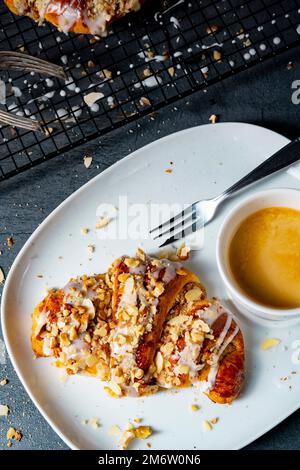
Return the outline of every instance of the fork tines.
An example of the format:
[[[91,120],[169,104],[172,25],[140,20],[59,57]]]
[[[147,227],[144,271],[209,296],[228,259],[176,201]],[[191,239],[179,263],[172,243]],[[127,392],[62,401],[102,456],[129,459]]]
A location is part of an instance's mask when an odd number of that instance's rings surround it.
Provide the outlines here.
[[[23,53],[7,51],[0,51],[0,69],[5,70],[11,69],[16,70],[32,72],[36,72],[44,75],[53,76],[65,80],[67,77],[64,71],[63,67],[57,65],[29,55]]]
[[[37,121],[32,120],[28,118],[21,117],[5,111],[0,111],[0,122],[8,125],[13,127],[17,127],[32,131],[39,131],[43,132],[40,123]]]
[[[171,243],[177,239],[182,238],[183,234],[189,229],[199,220],[196,213],[196,203],[189,206],[173,217],[169,220],[150,230],[154,240],[159,239],[163,239],[161,238],[167,235],[171,237],[160,246],[164,246]]]

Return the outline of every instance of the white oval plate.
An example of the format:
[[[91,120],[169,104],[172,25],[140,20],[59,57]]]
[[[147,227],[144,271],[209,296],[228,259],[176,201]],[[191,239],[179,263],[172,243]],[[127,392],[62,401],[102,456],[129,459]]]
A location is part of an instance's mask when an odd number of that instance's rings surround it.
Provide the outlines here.
[[[77,191],[57,208],[32,235],[17,257],[7,278],[2,300],[2,328],[10,357],[22,383],[38,409],[62,439],[73,449],[116,449],[117,438],[108,435],[108,428],[115,423],[123,429],[129,420],[139,417],[143,418],[143,423],[152,426],[155,432],[150,439],[153,449],[238,449],[260,436],[285,418],[300,406],[300,365],[293,362],[298,352],[294,341],[300,338],[300,327],[272,331],[263,326],[240,319],[245,337],[247,357],[247,380],[241,397],[231,406],[215,405],[194,389],[160,393],[150,397],[138,398],[112,399],[103,390],[103,385],[97,380],[85,377],[73,377],[63,384],[59,379],[60,371],[50,365],[51,360],[34,360],[29,341],[32,309],[45,294],[45,287],[63,286],[72,275],[104,271],[113,259],[125,253],[133,254],[139,244],[152,253],[156,246],[152,241],[126,240],[99,240],[95,234],[96,210],[100,203],[119,204],[118,196],[127,194],[129,202],[175,202],[186,203],[217,194],[288,142],[286,138],[263,128],[245,124],[229,123],[197,127],[171,135],[141,149],[111,167]],[[226,212],[243,194],[224,206],[216,218],[205,230],[204,250],[193,253],[190,265],[200,276],[212,296],[227,297],[218,274],[215,259],[215,244],[218,228]],[[250,191],[270,187],[299,187],[299,180],[283,172],[254,187]],[[280,346],[268,351],[261,351],[260,344],[265,338],[275,336],[281,340]],[[212,431],[204,433],[201,422],[214,417],[220,418]],[[82,419],[98,418],[102,426],[97,429],[81,424]],[[94,244],[97,248],[89,261],[87,244]],[[131,447],[146,449],[146,441],[136,441]],[[200,407],[199,411],[192,413],[189,406],[196,401]],[[92,229],[86,237],[80,231],[84,226]],[[172,160],[173,172],[166,174]]]

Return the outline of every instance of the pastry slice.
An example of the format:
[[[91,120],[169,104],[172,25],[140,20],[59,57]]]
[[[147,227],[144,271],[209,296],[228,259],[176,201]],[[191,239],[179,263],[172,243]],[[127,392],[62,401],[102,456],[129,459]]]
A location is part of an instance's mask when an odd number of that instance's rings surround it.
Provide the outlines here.
[[[84,372],[104,379],[108,378],[108,370],[110,349],[108,344],[109,328],[109,317],[111,313],[111,290],[105,279],[105,275],[96,275],[91,277],[85,276],[71,279],[64,289],[52,290],[35,309],[32,316],[32,334],[31,339],[33,351],[37,357],[56,357],[55,365],[64,368],[69,375]]]
[[[166,318],[174,303],[176,297],[186,284],[198,280],[194,274],[182,268],[180,264],[164,260],[149,258],[140,250],[136,258],[123,257],[115,262],[109,270],[109,275],[112,281],[113,289],[112,311],[113,326],[110,334],[111,360],[110,364],[112,388],[117,395],[132,393],[138,395],[155,391],[157,387],[149,370],[154,358],[162,333]]]
[[[215,300],[210,301],[203,297],[203,287],[197,283],[193,282],[186,285],[178,295],[173,307],[169,313],[151,371],[158,385],[163,388],[181,387],[195,385],[213,401],[219,403],[231,403],[240,392],[244,379],[244,346],[242,333],[231,314],[226,312],[222,306]]]

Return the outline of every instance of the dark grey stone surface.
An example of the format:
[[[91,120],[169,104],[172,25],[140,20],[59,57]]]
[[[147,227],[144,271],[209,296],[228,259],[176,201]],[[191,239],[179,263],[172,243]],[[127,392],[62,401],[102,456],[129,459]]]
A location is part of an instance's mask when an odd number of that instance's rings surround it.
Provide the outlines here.
[[[291,85],[294,80],[300,79],[300,69],[299,50],[293,50],[270,62],[225,81],[209,89],[206,93],[200,92],[162,111],[152,120],[148,118],[124,128],[44,164],[1,184],[0,193],[0,265],[7,274],[17,254],[27,239],[48,214],[68,196],[86,182],[112,164],[134,150],[161,137],[188,127],[208,123],[209,116],[214,113],[219,115],[221,122],[236,121],[253,123],[270,128],[292,138],[300,134],[299,114],[300,106],[293,105],[291,101]],[[20,443],[14,443],[12,449],[67,449],[66,445],[55,434],[31,402],[18,379],[7,356],[6,365],[0,365],[0,380],[5,377],[9,379],[9,384],[0,388],[0,403],[9,405],[11,412],[8,418],[0,417],[0,448],[7,449],[6,433],[9,425],[21,430],[24,437]],[[300,410],[274,429],[250,445],[247,449],[300,449]],[[88,153],[93,156],[93,163],[90,169],[86,169],[83,164],[83,156]],[[6,240],[12,234],[15,243],[12,249],[8,250]],[[287,70],[287,64],[291,60],[294,64],[293,70]]]

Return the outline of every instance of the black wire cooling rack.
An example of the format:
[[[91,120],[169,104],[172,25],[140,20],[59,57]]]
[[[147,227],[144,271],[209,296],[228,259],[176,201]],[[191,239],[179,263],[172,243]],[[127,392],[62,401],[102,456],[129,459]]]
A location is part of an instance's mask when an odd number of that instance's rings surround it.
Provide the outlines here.
[[[207,87],[222,79],[239,72],[300,43],[300,2],[296,0],[251,0],[246,2],[239,0],[180,0],[172,4],[165,0],[159,3],[149,0],[141,11],[115,23],[105,38],[69,34],[64,35],[48,25],[38,26],[28,18],[13,16],[1,2],[0,11],[0,50],[22,51],[63,65],[69,78],[65,83],[29,73],[2,73],[0,83],[0,108],[40,121],[45,132],[30,132],[4,126],[0,127],[0,181],[7,178],[150,113],[194,92]]]

